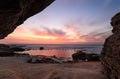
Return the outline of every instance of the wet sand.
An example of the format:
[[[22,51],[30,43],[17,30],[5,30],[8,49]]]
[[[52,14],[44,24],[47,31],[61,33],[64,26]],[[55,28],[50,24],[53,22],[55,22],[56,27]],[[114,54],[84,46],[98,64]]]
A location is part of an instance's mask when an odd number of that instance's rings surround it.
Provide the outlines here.
[[[0,57],[0,79],[102,79],[101,69],[101,65],[100,62],[84,62],[76,63],[54,64],[34,64],[26,63],[27,58],[25,57]]]

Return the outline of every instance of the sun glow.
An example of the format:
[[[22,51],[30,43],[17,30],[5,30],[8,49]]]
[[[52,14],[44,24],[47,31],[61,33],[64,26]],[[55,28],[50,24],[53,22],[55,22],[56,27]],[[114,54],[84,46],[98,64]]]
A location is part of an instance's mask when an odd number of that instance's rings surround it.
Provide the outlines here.
[[[94,42],[94,40],[98,40],[99,39],[101,41],[99,38],[94,38],[94,39],[89,37],[89,36],[80,37],[79,34],[81,33],[74,31],[70,30],[69,28],[69,30],[65,30],[65,32],[63,32],[59,30],[51,31],[49,29],[49,34],[46,30],[45,32],[43,31],[30,30],[29,28],[29,30],[26,28],[22,27],[18,27],[15,31],[3,40],[1,40],[1,42],[6,43],[21,43],[32,44],[30,43],[37,44],[78,44],[87,43],[91,41],[92,42]],[[72,29],[74,29],[73,27]]]
[[[57,37],[51,36],[42,36],[32,35],[27,37],[30,37],[28,38],[39,39],[44,39],[53,40],[57,39]]]
[[[111,15],[112,17],[115,13],[119,12],[119,6],[120,8],[119,2],[120,4],[119,0],[114,0],[114,4],[112,0],[96,0],[92,2],[88,0],[56,0],[54,3],[49,6],[43,11],[29,18],[12,33],[9,35],[4,39],[0,40],[0,43],[23,43],[41,44],[80,44],[87,43],[85,44],[92,43],[103,43],[106,38],[107,37],[112,34],[111,32],[112,26],[111,28],[110,23]]]

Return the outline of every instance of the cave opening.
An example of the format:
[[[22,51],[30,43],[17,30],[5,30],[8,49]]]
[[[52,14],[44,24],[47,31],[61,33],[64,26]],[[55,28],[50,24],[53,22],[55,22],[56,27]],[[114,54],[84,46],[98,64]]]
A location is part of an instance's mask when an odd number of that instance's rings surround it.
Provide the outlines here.
[[[3,38],[13,31],[18,25],[20,25],[14,33],[9,36],[4,40],[1,40],[1,43],[12,43],[16,44],[17,43],[22,44],[26,44],[24,43],[30,44],[33,42],[35,43],[33,44],[38,44],[42,43],[41,47],[42,45],[43,47],[45,43],[47,44],[51,44],[51,43],[55,45],[58,43],[59,43],[65,46],[64,43],[69,45],[66,46],[72,47],[70,46],[75,46],[74,50],[75,49],[77,49],[77,46],[74,45],[79,43],[84,44],[90,44],[95,43],[94,45],[103,43],[104,42],[103,40],[108,36],[112,34],[112,36],[108,37],[106,40],[102,50],[101,57],[101,62],[103,66],[103,71],[106,78],[107,79],[119,79],[119,74],[120,76],[119,69],[120,65],[119,60],[119,50],[120,52],[119,43],[120,45],[119,36],[120,31],[119,33],[120,18],[119,20],[120,15],[119,13],[112,18],[111,26],[112,24],[113,28],[113,31],[112,29],[113,34],[110,32],[111,28],[112,27],[107,28],[109,27],[98,28],[98,30],[95,26],[97,26],[96,24],[98,24],[98,27],[100,27],[102,24],[100,23],[103,23],[103,26],[106,26],[103,21],[106,21],[105,23],[107,23],[107,26],[110,26],[110,19],[113,16],[114,12],[113,14],[109,14],[109,16],[105,15],[105,16],[97,17],[99,19],[106,16],[108,17],[107,20],[97,20],[96,17],[92,19],[94,20],[87,24],[86,20],[91,21],[91,19],[90,20],[87,18],[91,18],[94,16],[93,15],[97,16],[97,14],[92,14],[89,16],[84,16],[79,18],[75,18],[75,20],[73,17],[80,17],[78,16],[74,16],[78,13],[77,12],[79,13],[78,8],[76,12],[74,8],[73,8],[69,6],[68,11],[65,11],[62,13],[66,15],[61,15],[63,10],[60,10],[64,8],[59,6],[64,2],[59,3],[59,5],[54,3],[54,5],[50,7],[50,9],[58,5],[54,10],[49,10],[49,8],[44,12],[36,15],[30,18],[26,21],[25,20],[29,17],[40,11],[41,11],[49,5],[53,0],[50,0],[50,2],[46,0],[45,1],[45,5],[42,4],[42,5],[40,8],[38,3],[35,4],[34,0],[33,1],[33,5],[38,5],[36,6],[28,5],[30,6],[23,8],[19,6],[20,2],[17,0],[7,0],[5,1],[0,1],[0,12],[1,16],[0,17],[10,10],[13,12],[14,12],[15,16],[8,15],[8,17],[5,16],[1,24],[0,31],[1,29],[0,34],[1,32],[0,38]],[[64,48],[60,48],[61,51],[62,50],[67,50]],[[90,32],[84,33],[86,32],[82,32],[86,30]],[[94,27],[87,28],[89,27],[87,26],[89,25]],[[59,48],[57,48],[53,50],[55,51],[59,49]],[[58,24],[62,22],[64,23],[61,25]],[[65,67],[69,67],[69,65],[65,65]],[[32,8],[33,6],[33,9],[29,9],[29,7]],[[81,16],[86,14],[82,13]],[[80,18],[84,18],[81,22],[81,19]],[[38,48],[33,48],[33,50],[37,49]],[[63,54],[63,56],[66,56],[66,54]],[[69,4],[73,5],[72,2]],[[89,12],[91,11],[86,11],[86,13]],[[76,68],[79,66],[75,65]],[[33,13],[31,14],[29,16],[29,13]],[[67,19],[62,19],[64,18],[69,18]],[[22,23],[25,21],[25,22],[23,25]],[[81,24],[83,26],[80,28]],[[73,11],[71,11],[71,8],[72,8]],[[2,27],[6,27],[7,28],[2,28]],[[60,77],[56,77],[54,78],[58,78]],[[58,12],[55,14],[53,13]],[[64,71],[59,70],[62,72]],[[38,0],[36,1],[40,2]],[[12,4],[15,3],[15,5]],[[76,5],[78,5],[77,2]],[[90,7],[93,8],[93,7],[94,6]],[[36,28],[33,27],[36,26]],[[58,26],[57,27],[57,28],[54,27]],[[90,48],[90,46],[87,47]],[[49,49],[50,48],[46,49],[49,50]],[[55,54],[54,52],[53,56]],[[67,2],[64,4],[65,5]],[[74,7],[77,8],[79,7]],[[92,13],[95,11],[91,12]],[[56,21],[58,20],[59,22]],[[5,25],[7,24],[8,26]],[[78,30],[81,29],[83,30]],[[94,30],[89,30],[92,29]],[[52,52],[54,51],[49,51]],[[90,51],[93,52],[95,51]],[[34,11],[35,9],[35,13]],[[48,13],[47,11],[48,9]],[[51,20],[51,24],[50,22]],[[29,30],[28,28],[29,26]],[[108,30],[109,28],[109,32]]]

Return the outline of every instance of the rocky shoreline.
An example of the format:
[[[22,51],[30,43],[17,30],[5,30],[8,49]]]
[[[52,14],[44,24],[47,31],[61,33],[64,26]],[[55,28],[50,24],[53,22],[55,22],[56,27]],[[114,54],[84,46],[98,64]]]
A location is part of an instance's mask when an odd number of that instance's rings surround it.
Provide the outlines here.
[[[4,52],[6,53],[6,55],[0,54],[0,79],[80,79],[78,78],[86,79],[103,79],[103,76],[101,72],[101,65],[99,61],[98,62],[92,61],[83,61],[65,60],[64,59],[54,56],[46,56],[42,55],[32,56],[28,54],[24,53],[22,54],[14,53],[14,52],[9,46],[5,45],[0,45],[0,49],[4,51],[6,50],[8,52]],[[81,52],[77,52],[74,54],[79,53]],[[10,54],[15,54],[13,55],[8,55]],[[11,53],[9,52],[12,51]],[[76,54],[79,55],[81,54]],[[98,77],[99,75],[99,78]]]
[[[21,51],[25,51],[25,49],[20,46],[14,45],[15,46],[11,45],[13,46],[9,45],[1,44],[0,47],[1,52],[0,50],[0,56],[3,57],[9,56],[22,57],[26,57],[29,59],[25,61],[28,63],[72,63],[81,62],[96,61],[100,61],[100,58],[98,54],[90,53],[90,54],[80,50],[76,51],[73,55],[72,53],[72,60],[68,60],[67,58],[63,58],[65,59],[55,56],[56,55],[52,56],[48,56],[42,55],[32,56],[27,53],[15,53]]]

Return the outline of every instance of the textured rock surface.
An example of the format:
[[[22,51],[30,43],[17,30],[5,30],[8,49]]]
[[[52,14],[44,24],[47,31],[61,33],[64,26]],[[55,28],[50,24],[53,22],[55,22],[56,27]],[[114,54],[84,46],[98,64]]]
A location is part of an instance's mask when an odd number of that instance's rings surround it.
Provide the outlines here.
[[[101,53],[101,62],[103,66],[103,71],[105,78],[106,79],[120,79],[120,13],[116,14],[112,19],[111,24],[113,27],[113,31],[112,29],[113,34],[109,37],[107,38],[105,42],[104,47]]]
[[[16,27],[21,24],[28,18],[31,16],[32,16],[37,13],[43,10],[44,9],[54,1],[55,0],[0,0],[0,39],[2,39],[12,32],[13,32]]]

